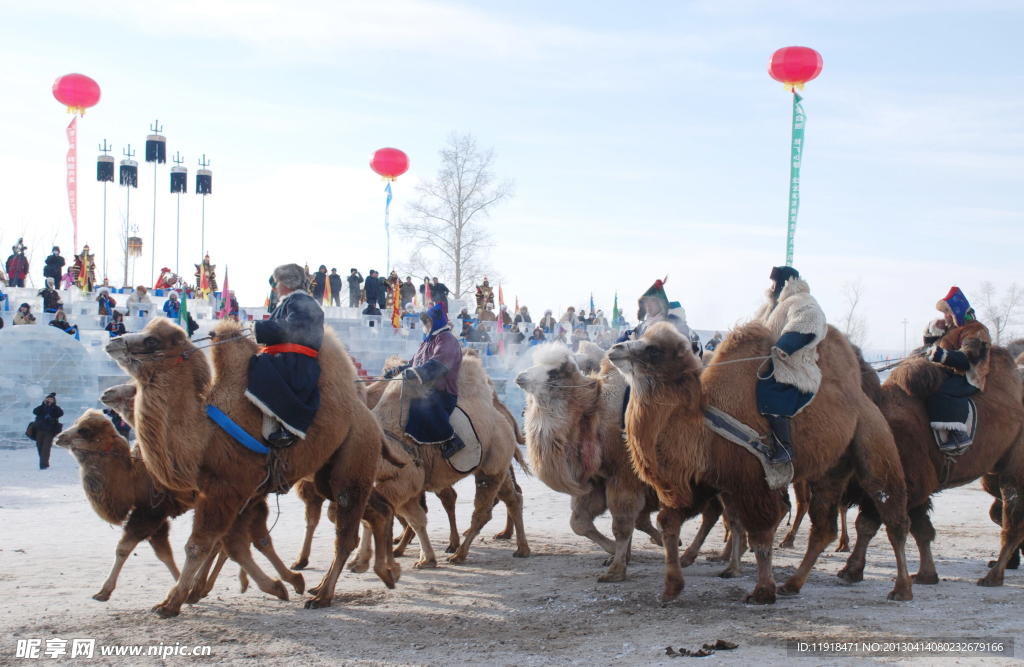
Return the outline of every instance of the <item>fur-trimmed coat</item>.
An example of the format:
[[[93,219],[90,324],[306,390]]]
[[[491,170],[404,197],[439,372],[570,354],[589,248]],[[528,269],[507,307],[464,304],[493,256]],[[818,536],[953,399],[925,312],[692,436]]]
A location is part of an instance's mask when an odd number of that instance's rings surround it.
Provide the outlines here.
[[[774,346],[771,351],[775,378],[778,382],[791,385],[805,393],[817,393],[821,380],[821,372],[817,364],[817,346],[827,334],[827,320],[817,300],[811,295],[808,283],[800,278],[791,278],[787,282],[775,304],[772,290],[766,291],[767,301],[755,314],[754,319],[769,328],[777,338],[791,332],[815,335],[813,339],[805,346],[789,355]]]
[[[951,351],[958,351],[964,354],[970,363],[970,369],[966,371],[951,368],[957,375],[965,375],[968,382],[979,390],[984,391],[985,382],[990,366],[990,352],[992,344],[988,329],[980,322],[974,320],[966,322],[963,326],[957,327],[946,333],[938,344],[940,348]]]

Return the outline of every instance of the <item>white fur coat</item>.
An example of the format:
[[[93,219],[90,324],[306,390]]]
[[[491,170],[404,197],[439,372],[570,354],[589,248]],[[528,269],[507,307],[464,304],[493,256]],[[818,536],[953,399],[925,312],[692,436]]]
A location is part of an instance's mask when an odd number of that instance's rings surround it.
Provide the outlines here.
[[[802,392],[817,393],[821,380],[821,372],[816,362],[818,358],[816,347],[827,334],[827,320],[819,304],[810,293],[809,285],[802,279],[795,278],[788,280],[781,293],[777,304],[773,303],[773,291],[767,290],[767,303],[758,310],[754,318],[770,329],[777,338],[788,332],[812,334],[816,337],[805,347],[789,356],[774,346],[771,350],[775,377],[779,382],[795,386]]]

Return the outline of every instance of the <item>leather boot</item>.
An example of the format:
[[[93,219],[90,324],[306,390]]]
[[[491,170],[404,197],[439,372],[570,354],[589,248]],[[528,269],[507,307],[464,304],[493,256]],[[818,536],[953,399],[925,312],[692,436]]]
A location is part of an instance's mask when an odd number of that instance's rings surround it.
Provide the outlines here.
[[[773,451],[768,461],[775,464],[793,462],[793,456],[790,429],[790,421],[789,417],[773,416],[769,415],[768,417],[771,429],[774,435],[773,442]]]
[[[465,444],[457,434],[454,434],[450,440],[441,445],[441,452],[444,459],[450,459],[455,454],[465,448]]]

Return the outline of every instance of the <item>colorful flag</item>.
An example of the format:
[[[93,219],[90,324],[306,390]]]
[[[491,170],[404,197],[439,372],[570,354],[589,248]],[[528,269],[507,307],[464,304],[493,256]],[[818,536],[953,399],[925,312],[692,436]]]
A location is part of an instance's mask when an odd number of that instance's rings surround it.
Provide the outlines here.
[[[331,303],[331,288],[330,277],[324,274],[323,278],[325,281],[324,298],[323,300],[329,307]]]
[[[591,293],[590,300],[590,311],[592,314],[595,310],[593,295]]]
[[[265,301],[265,306],[269,311],[270,303],[270,298],[269,293]]]
[[[504,304],[503,299],[503,294],[501,285],[499,282],[499,286],[498,303],[499,309],[498,318],[501,332],[504,333],[505,332],[504,325],[504,315],[501,310],[501,308]]]
[[[222,320],[226,318],[230,311],[229,281],[228,278],[228,268],[226,264],[225,266],[224,281],[222,291],[222,306],[220,310],[219,316]]]
[[[619,327],[619,319],[620,315],[617,302],[617,291],[616,291],[614,300],[614,304],[612,314],[612,327]]]
[[[425,291],[424,289],[425,299],[424,308],[428,308],[432,300],[432,296],[431,293],[429,280],[425,280]]]
[[[400,300],[398,293],[396,289],[393,299],[393,307],[391,317],[393,328],[398,329],[400,326],[401,319],[399,306]]]
[[[387,194],[386,200],[385,219],[385,225],[387,240],[387,270],[385,275],[390,275],[390,245],[389,222],[389,208],[392,197],[392,193],[390,185],[388,181],[385,190]]]
[[[181,296],[181,302],[178,314],[178,325],[188,332],[188,320],[187,301],[188,299],[187,294],[183,289]]]
[[[197,290],[197,294],[200,298],[207,299],[211,291],[207,273],[202,266],[200,269],[201,276],[199,285]]]

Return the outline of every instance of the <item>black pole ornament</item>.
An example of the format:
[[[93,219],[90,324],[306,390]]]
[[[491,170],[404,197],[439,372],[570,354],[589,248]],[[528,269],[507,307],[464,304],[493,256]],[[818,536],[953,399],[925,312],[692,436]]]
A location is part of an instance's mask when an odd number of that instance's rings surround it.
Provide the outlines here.
[[[205,240],[205,199],[206,195],[212,194],[212,172],[208,168],[211,163],[207,161],[204,153],[202,158],[198,163],[201,168],[197,170],[196,177],[196,194],[203,196],[202,202],[201,243],[204,257],[206,253]]]
[[[156,134],[148,135],[146,141],[146,147],[145,160],[147,163],[152,162],[163,164],[167,161],[166,146],[166,138],[158,133],[163,130],[157,121],[149,128]]]
[[[98,147],[103,154],[97,158],[97,181],[103,183],[103,244],[101,256],[104,285],[106,284],[107,278],[106,248],[107,244],[106,235],[106,184],[109,182],[114,182],[114,170],[115,157],[106,154],[111,152],[114,147],[108,147],[105,138],[103,145]]]
[[[183,166],[184,159],[180,157],[180,150],[172,159],[175,165],[171,170],[171,193],[177,195],[176,251],[175,274],[180,275],[179,267],[180,251],[180,194],[187,193],[187,168]]]
[[[180,166],[171,167],[171,187],[170,192],[173,194],[187,193],[187,168]]]
[[[122,152],[127,159],[120,161],[119,180],[120,186],[128,186],[134,188],[138,187],[138,162],[132,159],[135,153],[130,150],[130,143],[127,150]]]

